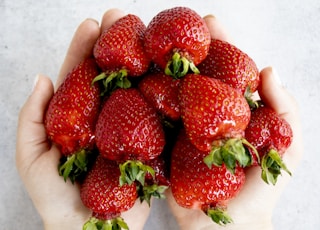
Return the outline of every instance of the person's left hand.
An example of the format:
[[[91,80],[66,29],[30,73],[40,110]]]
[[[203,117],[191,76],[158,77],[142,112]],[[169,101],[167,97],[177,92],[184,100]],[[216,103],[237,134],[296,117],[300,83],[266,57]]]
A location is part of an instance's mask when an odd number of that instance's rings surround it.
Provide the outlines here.
[[[82,229],[83,224],[89,219],[91,212],[82,204],[79,193],[79,186],[68,181],[64,182],[63,178],[59,176],[57,167],[61,156],[59,149],[55,145],[51,145],[48,141],[43,121],[46,108],[50,100],[54,93],[54,86],[49,78],[38,74],[33,91],[20,111],[17,134],[16,151],[16,166],[23,182],[32,200],[44,223],[45,229]],[[113,9],[106,12],[102,19],[101,28],[96,21],[89,19],[86,20],[80,25],[75,33],[67,53],[56,84],[56,88],[60,85],[69,71],[81,61],[88,57],[92,56],[92,50],[95,42],[103,30],[109,27],[118,19],[125,15],[121,11]],[[146,203],[141,204],[138,200],[134,207],[121,215],[131,229],[142,229],[150,210]]]

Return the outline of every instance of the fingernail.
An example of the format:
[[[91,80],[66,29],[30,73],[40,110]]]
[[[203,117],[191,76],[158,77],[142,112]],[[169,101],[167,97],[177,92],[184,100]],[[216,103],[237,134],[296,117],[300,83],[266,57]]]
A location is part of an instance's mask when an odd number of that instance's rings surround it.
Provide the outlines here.
[[[278,85],[282,86],[282,84],[281,80],[277,71],[273,66],[272,68],[272,72],[275,80],[278,84]]]
[[[33,82],[32,91],[33,92],[39,80],[40,76],[41,75],[37,74]]]

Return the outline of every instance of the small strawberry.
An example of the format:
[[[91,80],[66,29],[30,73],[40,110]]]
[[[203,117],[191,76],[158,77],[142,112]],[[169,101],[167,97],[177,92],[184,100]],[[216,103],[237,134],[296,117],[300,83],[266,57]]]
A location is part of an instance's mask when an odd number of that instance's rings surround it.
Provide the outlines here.
[[[95,79],[95,81],[105,79],[103,81],[107,91],[111,91],[115,88],[128,88],[131,84],[127,77],[136,77],[145,73],[148,69],[150,62],[149,58],[146,56],[143,45],[144,34],[146,27],[139,17],[131,14],[125,16],[117,21],[109,28],[104,31],[103,32],[97,41],[94,47],[94,56],[99,66],[104,72]]]
[[[211,151],[212,164],[221,165],[224,161],[228,169],[233,171],[236,165],[237,160],[241,166],[246,166],[250,164],[251,158],[246,152],[243,143],[250,145],[243,137],[244,131],[248,124],[250,119],[250,109],[243,95],[237,90],[217,79],[211,78],[203,75],[189,74],[181,80],[179,93],[180,105],[182,120],[188,136],[193,144],[201,151]]]
[[[249,98],[253,92],[255,92],[260,82],[259,72],[257,67],[254,61],[245,53],[239,49],[235,46],[225,41],[218,40],[216,39],[212,39],[210,45],[209,53],[204,61],[197,66],[200,72],[205,75],[215,78],[219,79],[235,88],[240,90],[244,94],[245,92]]]
[[[94,144],[94,130],[100,107],[100,90],[97,84],[92,85],[92,81],[99,72],[94,59],[87,59],[82,62],[73,69],[67,76],[52,98],[47,109],[44,122],[48,138],[58,145],[61,151],[62,155],[66,157],[66,162],[62,163],[59,168],[60,175],[63,175],[65,180],[69,177],[72,181],[84,171],[86,170],[87,160],[87,155],[86,151],[91,149]]]
[[[150,74],[144,77],[139,84],[139,90],[150,104],[161,114],[166,117],[172,120],[178,120],[180,117],[180,113],[178,95],[178,91],[180,79],[175,79],[163,73],[158,73],[156,74]]]
[[[268,106],[263,105],[253,111],[250,122],[245,132],[245,136],[248,141],[256,148],[261,158],[262,178],[266,183],[270,183],[275,184],[277,180],[278,175],[280,175],[282,170],[286,171],[287,173],[291,175],[290,171],[287,168],[282,159],[283,155],[292,142],[293,135],[292,130],[289,123],[284,119],[280,117],[277,113]],[[254,164],[255,165],[259,164],[255,161],[255,157],[253,154]]]
[[[233,174],[228,171],[224,164],[220,167],[216,166],[209,167],[204,163],[203,158],[209,153],[206,151],[201,151],[194,146],[190,141],[183,130],[178,137],[178,139],[172,153],[171,174],[170,178],[172,193],[177,203],[184,208],[193,209],[199,209],[203,211],[214,220],[213,221],[219,224],[226,224],[232,221],[226,212],[228,201],[237,196],[245,181],[245,176],[244,169],[238,166],[237,165]]]
[[[210,34],[205,22],[195,11],[185,7],[175,7],[160,12],[153,18],[147,27],[145,34],[145,50],[150,58],[163,69],[165,69],[166,74],[171,75],[177,78],[184,76],[188,72],[189,68],[194,72],[198,72],[197,66],[207,55],[210,43]]]
[[[118,89],[113,92],[104,105],[97,122],[96,129],[96,144],[102,156],[111,160],[124,161],[129,161],[122,164],[121,171],[124,179],[122,183],[128,182],[129,184],[136,180],[140,181],[143,186],[144,182],[144,177],[147,172],[151,172],[154,175],[153,169],[147,165],[143,164],[144,161],[150,160],[159,156],[164,148],[165,142],[164,132],[159,118],[156,112],[145,100],[138,89],[133,88],[129,89]]]
[[[135,184],[119,186],[119,177],[120,175],[118,163],[104,158],[100,156],[98,156],[93,167],[89,172],[82,185],[81,184],[80,195],[81,199],[84,205],[92,211],[92,216],[89,221],[86,222],[83,227],[84,230],[99,229],[129,229],[127,225],[120,216],[122,212],[129,210],[134,204],[138,196]]]

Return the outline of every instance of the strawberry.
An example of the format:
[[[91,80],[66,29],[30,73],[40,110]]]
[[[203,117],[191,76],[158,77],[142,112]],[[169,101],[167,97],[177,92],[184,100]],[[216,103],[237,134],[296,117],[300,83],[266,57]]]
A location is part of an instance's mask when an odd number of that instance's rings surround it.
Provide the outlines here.
[[[212,39],[210,45],[209,53],[204,61],[197,66],[200,72],[205,75],[215,78],[219,79],[233,87],[240,90],[244,94],[245,92],[249,98],[252,93],[256,91],[258,86],[260,82],[259,72],[257,67],[254,61],[245,53],[235,46],[227,42],[216,39]]]
[[[92,216],[89,221],[85,223],[83,228],[84,230],[97,229],[128,229],[128,227],[124,221],[120,216],[121,213],[130,209],[134,204],[137,198],[136,184],[119,186],[119,177],[120,175],[118,163],[104,158],[99,155],[97,158],[93,167],[89,172],[82,185],[81,184],[80,195],[81,199],[84,205],[92,211]]]
[[[291,144],[293,136],[292,130],[289,123],[284,119],[279,116],[274,110],[267,106],[263,105],[253,111],[250,122],[245,132],[245,137],[257,150],[261,159],[262,178],[266,183],[270,183],[275,184],[277,180],[278,175],[280,175],[282,169],[291,175],[290,171],[287,168],[282,159],[283,155],[287,149]],[[255,165],[259,164],[255,159],[254,164]],[[255,157],[253,154],[253,160]]]
[[[158,73],[156,74],[150,74],[144,77],[138,86],[140,91],[146,99],[159,113],[168,118],[172,120],[178,120],[180,117],[180,113],[178,95],[178,91],[180,79],[175,79],[163,73]]]
[[[206,56],[208,52],[210,43],[210,34],[205,22],[196,12],[186,7],[176,7],[162,11],[155,16],[148,25],[145,34],[145,50],[150,59],[157,64],[163,69],[165,69],[166,74],[171,75],[177,78],[184,76],[188,72],[189,68],[194,72],[198,72],[197,66]]]
[[[130,89],[118,89],[113,92],[104,105],[98,119],[96,127],[96,144],[102,156],[111,160],[126,161],[121,167],[121,173],[123,178],[122,183],[131,183],[137,179],[143,186],[145,174],[151,172],[154,176],[154,170],[149,166],[142,163],[145,161],[153,159],[160,155],[165,145],[165,141],[164,132],[159,118],[156,112],[145,100],[138,89],[132,88]]]
[[[251,113],[247,102],[242,94],[237,90],[217,79],[211,78],[203,75],[189,74],[184,77],[180,84],[179,95],[182,120],[188,136],[191,142],[201,151],[211,151],[212,163],[220,166],[224,161],[228,169],[233,171],[236,165],[237,160],[241,166],[246,166],[250,164],[250,157],[246,152],[243,143],[250,145],[243,137],[245,129],[249,122]]]
[[[118,20],[109,28],[104,31],[103,32],[95,44],[93,54],[99,66],[104,72],[95,79],[95,81],[104,79],[104,85],[106,86],[106,90],[112,90],[117,87],[126,88],[130,87],[130,81],[128,81],[127,76],[136,77],[145,73],[148,69],[150,61],[146,55],[144,50],[143,43],[144,34],[146,27],[139,17],[129,14]]]
[[[94,59],[87,59],[82,62],[73,69],[67,76],[52,98],[47,109],[44,122],[48,138],[58,145],[62,154],[66,159],[61,159],[65,162],[60,165],[59,170],[61,176],[62,174],[65,180],[69,177],[72,181],[84,171],[87,169],[87,155],[86,151],[91,149],[94,145],[94,130],[100,107],[100,90],[97,84],[92,85],[92,81],[99,72]]]
[[[237,196],[245,181],[245,175],[244,170],[241,166],[236,166],[234,174],[227,170],[227,169],[223,163],[220,167],[214,165],[210,168],[204,163],[203,158],[209,153],[206,151],[202,151],[198,149],[192,144],[183,130],[178,137],[176,144],[172,152],[171,174],[170,178],[172,193],[178,205],[190,209],[199,209],[203,211],[214,220],[213,221],[219,224],[226,224],[232,221],[226,211],[228,201]]]

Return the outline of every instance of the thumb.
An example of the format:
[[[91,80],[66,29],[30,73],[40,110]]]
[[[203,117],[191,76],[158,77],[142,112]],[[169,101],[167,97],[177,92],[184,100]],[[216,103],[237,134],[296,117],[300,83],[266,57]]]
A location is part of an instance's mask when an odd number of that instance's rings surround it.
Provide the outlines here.
[[[28,162],[31,162],[38,157],[38,155],[48,150],[49,147],[43,122],[45,112],[47,105],[53,94],[53,84],[49,78],[41,75],[38,75],[35,80],[34,88],[31,94],[23,106],[20,112],[19,116],[17,133],[16,152],[16,161],[18,168],[22,166],[22,164],[28,165]]]

